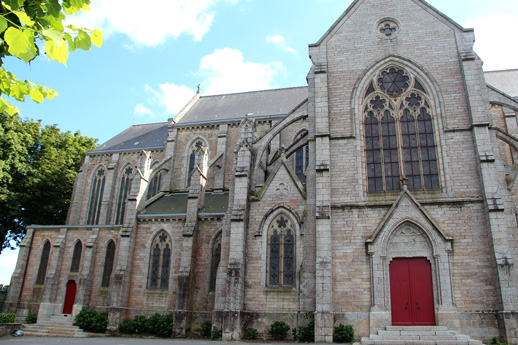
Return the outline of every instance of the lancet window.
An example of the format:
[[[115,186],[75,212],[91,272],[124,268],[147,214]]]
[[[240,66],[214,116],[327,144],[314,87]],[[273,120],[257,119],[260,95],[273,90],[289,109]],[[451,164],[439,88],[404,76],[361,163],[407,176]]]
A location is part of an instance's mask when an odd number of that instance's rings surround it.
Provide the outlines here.
[[[106,173],[104,168],[100,167],[95,173],[93,178],[90,199],[88,214],[87,219],[87,224],[92,225],[98,224],[99,220],[102,202],[105,183],[106,177]]]
[[[115,244],[113,240],[110,240],[107,246],[106,250],[103,274],[101,287],[109,287],[111,275],[113,270],[114,261],[115,253]]]
[[[191,183],[191,181],[192,173],[195,167],[196,153],[196,152],[200,147],[204,146],[204,142],[200,139],[194,141],[189,151],[188,167],[187,176],[187,187],[190,187]]]
[[[44,244],[43,249],[41,255],[39,267],[37,276],[35,285],[43,285],[45,280],[48,263],[49,259],[51,246],[49,241],[47,240]]]
[[[82,249],[82,245],[81,241],[77,241],[74,247],[70,272],[79,272],[80,263],[81,261]]]
[[[211,271],[210,276],[210,283],[209,290],[210,292],[214,292],[216,287],[216,284],[217,272],[221,258],[221,233],[219,233],[215,239],[213,243],[212,250]]]
[[[162,171],[158,171],[153,177],[148,185],[147,198],[148,199],[152,198],[154,196],[159,193],[161,187]]]
[[[428,190],[440,188],[436,145],[435,141],[433,111],[430,98],[418,78],[401,68],[394,66],[382,70],[371,82],[365,94],[363,105],[363,120],[365,135],[365,146],[369,192],[383,192],[401,190],[401,180],[406,181],[408,188],[414,190]]]
[[[170,237],[166,232],[162,230],[155,237],[152,243],[150,257],[150,268],[148,288],[151,290],[168,290],[169,276],[172,246]]]
[[[127,199],[131,186],[131,177],[133,173],[133,168],[129,166],[124,169],[123,174],[120,180],[119,194],[118,198],[117,203],[116,217],[115,224],[122,224],[124,217],[126,207],[126,203]]]
[[[268,262],[267,265],[267,282],[268,286],[277,287],[287,287],[294,286],[295,282],[295,230],[293,224],[285,214],[281,213],[273,219],[268,228],[267,251]]]

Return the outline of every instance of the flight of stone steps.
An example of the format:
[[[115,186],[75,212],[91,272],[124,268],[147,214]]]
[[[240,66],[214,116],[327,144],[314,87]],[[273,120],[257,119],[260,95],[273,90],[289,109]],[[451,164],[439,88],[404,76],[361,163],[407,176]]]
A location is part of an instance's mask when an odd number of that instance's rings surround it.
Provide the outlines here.
[[[51,316],[51,319],[47,321],[39,321],[35,324],[27,324],[23,325],[23,329],[24,335],[30,336],[53,337],[103,337],[105,334],[89,333],[84,331],[77,326],[73,326],[73,317],[57,316]]]
[[[444,326],[387,326],[385,330],[380,330],[377,335],[373,335],[361,339],[361,345],[484,345],[481,341],[472,339],[468,336],[464,335],[460,335],[453,331],[449,330]]]

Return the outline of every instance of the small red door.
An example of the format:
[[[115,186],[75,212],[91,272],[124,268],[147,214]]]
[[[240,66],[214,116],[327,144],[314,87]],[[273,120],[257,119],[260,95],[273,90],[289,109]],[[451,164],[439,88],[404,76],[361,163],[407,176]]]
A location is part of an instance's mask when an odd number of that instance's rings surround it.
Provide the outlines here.
[[[75,302],[75,299],[77,287],[75,281],[71,280],[67,284],[65,300],[63,310],[63,314],[72,314],[74,302]]]
[[[390,264],[389,270],[390,276],[391,299],[392,325],[435,325],[435,317],[431,269],[431,265],[426,258],[411,258],[409,259],[394,259]]]

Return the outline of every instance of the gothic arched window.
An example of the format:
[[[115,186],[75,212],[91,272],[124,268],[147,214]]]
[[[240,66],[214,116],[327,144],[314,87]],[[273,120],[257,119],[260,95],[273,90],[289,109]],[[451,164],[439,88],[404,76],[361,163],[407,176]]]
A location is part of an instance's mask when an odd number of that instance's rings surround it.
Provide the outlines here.
[[[167,290],[168,288],[170,266],[172,245],[171,240],[167,233],[162,230],[154,239],[151,246],[150,261],[150,267],[148,288],[151,290]]]
[[[81,261],[82,249],[82,245],[81,241],[77,241],[74,247],[72,259],[72,263],[71,265],[70,272],[79,272],[80,263]]]
[[[267,249],[267,285],[277,287],[287,287],[295,285],[295,230],[292,223],[286,215],[282,213],[273,219],[268,228]]]
[[[115,244],[113,240],[110,240],[107,246],[106,250],[103,274],[101,287],[109,287],[110,279],[113,269],[115,253]]]
[[[202,140],[195,140],[192,144],[189,151],[187,178],[187,187],[190,187],[191,182],[191,178],[192,172],[195,169],[196,152],[200,147],[204,146],[204,144]]]
[[[102,202],[105,183],[106,178],[105,169],[101,166],[94,175],[93,180],[91,191],[89,207],[87,220],[87,224],[92,225],[98,224]]]
[[[148,199],[152,198],[154,196],[159,193],[161,185],[162,171],[158,171],[153,177],[148,185],[147,198]]]
[[[49,259],[51,246],[49,241],[47,240],[44,245],[41,254],[40,262],[37,276],[35,285],[43,285],[45,280],[48,263]]]
[[[306,170],[309,163],[309,147],[306,143],[306,145],[302,146],[297,149],[293,155],[293,165],[295,173],[302,183],[306,183]],[[307,130],[303,130],[298,134],[294,137],[293,144],[295,144],[304,137],[308,136],[307,135]]]
[[[219,233],[215,239],[212,248],[212,256],[211,265],[210,280],[209,291],[211,292],[215,291],[216,285],[217,272],[221,258],[221,233]]]
[[[122,224],[124,217],[126,205],[127,198],[130,190],[131,184],[131,176],[133,172],[133,168],[128,166],[124,169],[123,174],[120,180],[119,194],[117,204],[115,224]]]
[[[368,188],[368,192],[380,192],[401,190],[400,180],[404,179],[411,190],[440,189],[436,148],[433,125],[431,102],[424,88],[417,78],[401,68],[392,66],[384,69],[371,82],[365,94],[363,105]]]

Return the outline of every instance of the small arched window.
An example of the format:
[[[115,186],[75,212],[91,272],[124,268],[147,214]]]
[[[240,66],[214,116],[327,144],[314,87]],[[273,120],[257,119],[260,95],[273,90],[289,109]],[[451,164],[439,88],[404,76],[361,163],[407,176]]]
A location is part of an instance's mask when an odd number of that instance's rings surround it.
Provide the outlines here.
[[[172,245],[170,237],[166,232],[162,230],[155,237],[152,243],[150,257],[150,267],[148,288],[151,290],[166,290],[168,289],[171,254]]]
[[[74,247],[70,272],[79,272],[80,265],[82,252],[82,245],[81,241],[77,241]]]
[[[204,146],[204,144],[202,140],[195,140],[191,146],[190,150],[189,151],[188,168],[187,175],[187,187],[190,187],[191,183],[191,176],[194,169],[195,168],[196,152],[200,147]]]
[[[149,199],[159,193],[161,187],[162,171],[159,171],[154,175],[149,184],[147,194],[147,199]]]
[[[210,292],[214,292],[216,288],[216,284],[217,272],[221,258],[221,233],[219,233],[215,239],[212,248],[211,273],[210,271],[210,283],[209,290]]]
[[[106,178],[105,169],[101,166],[94,175],[93,180],[90,197],[89,209],[88,211],[87,224],[92,225],[98,224],[102,202],[105,183]]]
[[[279,287],[283,286],[287,287],[295,285],[295,231],[292,223],[288,217],[281,212],[270,224],[268,229],[267,250],[268,261],[267,268],[267,282],[268,286]]]
[[[111,274],[112,274],[114,262],[115,252],[115,244],[113,240],[110,240],[107,246],[106,250],[103,274],[101,287],[109,287]]]
[[[117,207],[115,224],[122,224],[124,217],[126,205],[127,198],[130,190],[131,184],[131,178],[133,171],[132,167],[125,168],[122,176],[120,180],[119,194],[117,202]]]
[[[45,280],[48,263],[49,259],[51,246],[49,241],[47,240],[44,245],[41,254],[40,262],[37,276],[36,281],[36,285],[43,285]]]

